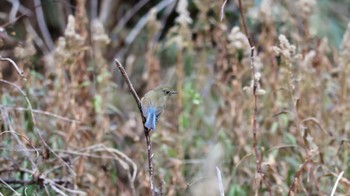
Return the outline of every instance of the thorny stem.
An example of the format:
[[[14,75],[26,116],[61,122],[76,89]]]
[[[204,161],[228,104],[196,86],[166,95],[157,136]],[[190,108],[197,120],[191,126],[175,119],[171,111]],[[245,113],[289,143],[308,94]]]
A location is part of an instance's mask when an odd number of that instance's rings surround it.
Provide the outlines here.
[[[144,133],[146,138],[147,148],[147,154],[149,170],[150,184],[150,190],[151,196],[155,196],[154,185],[153,165],[153,155],[151,137],[151,130],[148,129],[144,126]],[[130,91],[132,94],[138,106],[140,112],[141,118],[142,116],[143,126],[145,123],[146,119],[144,117],[142,113],[141,101],[134,88],[124,68],[120,62],[119,63],[118,59],[115,59],[115,62],[124,79],[128,86]]]
[[[252,41],[246,26],[245,17],[244,18],[243,8],[241,0],[238,0],[239,4],[240,14],[243,26],[244,31],[248,39],[249,44],[251,48],[250,56],[251,62],[251,66],[253,81],[253,90],[254,104],[252,120],[253,141],[254,154],[256,159],[256,164],[257,174],[261,176],[263,182],[268,190],[270,195],[271,195],[271,191],[269,186],[262,171],[261,166],[262,162],[259,153],[257,146],[257,137],[258,129],[257,124],[258,104],[258,96],[257,92],[258,88],[258,80],[255,76],[256,72],[254,58],[255,47],[253,42]]]

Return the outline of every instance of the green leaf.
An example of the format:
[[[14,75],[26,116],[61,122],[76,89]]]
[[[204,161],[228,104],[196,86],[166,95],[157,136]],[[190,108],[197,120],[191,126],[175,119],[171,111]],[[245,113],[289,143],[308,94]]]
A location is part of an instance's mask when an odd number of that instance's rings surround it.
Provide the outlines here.
[[[273,122],[271,126],[270,131],[272,134],[275,134],[278,128],[278,123],[277,122]]]
[[[229,190],[227,195],[230,196],[245,196],[247,195],[246,191],[239,186],[240,185],[234,184],[234,186],[233,184]]]
[[[100,113],[102,110],[102,101],[103,103],[102,98],[102,96],[97,94],[97,96],[96,94],[93,100],[93,102],[94,110],[98,113]]]
[[[170,147],[169,147],[167,151],[168,156],[173,157],[173,158],[176,157],[177,153],[176,150]]]
[[[189,124],[189,119],[186,114],[182,114],[179,118],[179,125],[183,128],[188,128]]]

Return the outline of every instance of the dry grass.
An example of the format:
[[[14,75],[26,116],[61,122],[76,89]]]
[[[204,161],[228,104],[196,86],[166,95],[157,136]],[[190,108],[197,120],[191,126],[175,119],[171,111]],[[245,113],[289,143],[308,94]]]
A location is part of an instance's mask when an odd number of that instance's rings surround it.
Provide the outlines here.
[[[157,127],[157,132],[151,134],[153,148],[154,183],[156,193],[169,195],[350,195],[350,120],[350,44],[349,3],[341,1],[279,1],[267,0],[242,2],[251,42],[255,44],[254,73],[251,68],[251,48],[240,21],[238,1],[219,2],[210,0],[194,1],[180,0],[176,3],[170,0],[154,1],[94,1],[76,0],[73,5],[65,1],[43,1],[25,2],[5,1],[0,9],[0,115],[0,194],[8,195],[148,195],[150,189],[148,168],[147,149],[142,122],[137,106],[114,62],[117,57],[124,66],[139,96],[160,84],[167,84],[177,89],[178,95],[171,100]],[[39,16],[42,9],[46,20]]]

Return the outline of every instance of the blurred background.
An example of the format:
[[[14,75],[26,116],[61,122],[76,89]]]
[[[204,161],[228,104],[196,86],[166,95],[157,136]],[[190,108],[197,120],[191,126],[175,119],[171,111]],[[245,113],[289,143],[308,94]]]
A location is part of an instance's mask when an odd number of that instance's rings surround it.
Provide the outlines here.
[[[188,0],[35,0],[29,1],[1,0],[0,21],[0,192],[5,195],[149,195],[149,183],[146,142],[144,137],[142,120],[135,102],[114,61],[115,57],[123,64],[139,96],[160,85],[167,85],[178,91],[170,100],[152,136],[156,191],[165,195],[220,195],[217,171],[221,172],[225,195],[288,195],[330,195],[334,187],[338,195],[350,195],[350,95],[350,0],[344,0],[279,0],[244,0],[243,4],[248,31],[256,48],[255,65],[259,81],[259,93],[257,97],[257,140],[253,139],[252,119],[255,99],[252,95],[252,73],[250,63],[250,46],[242,29],[238,1]],[[256,160],[253,147],[256,142],[265,179],[256,176]],[[335,179],[344,172],[337,185]]]

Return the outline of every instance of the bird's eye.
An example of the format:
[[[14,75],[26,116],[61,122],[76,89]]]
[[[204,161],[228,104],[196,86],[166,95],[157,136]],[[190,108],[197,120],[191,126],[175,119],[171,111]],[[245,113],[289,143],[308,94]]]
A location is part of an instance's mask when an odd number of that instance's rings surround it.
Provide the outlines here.
[[[164,94],[168,95],[170,92],[169,90],[163,90]]]

